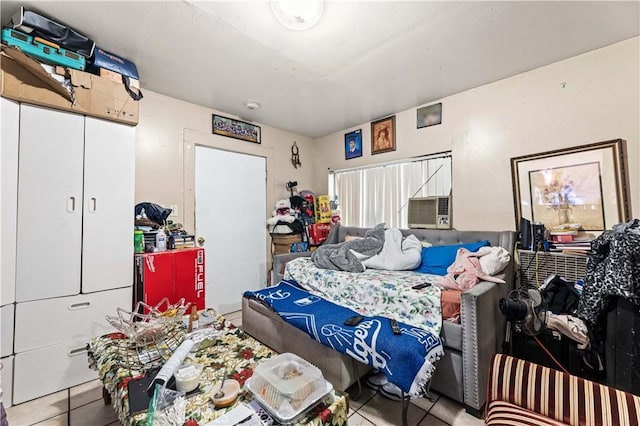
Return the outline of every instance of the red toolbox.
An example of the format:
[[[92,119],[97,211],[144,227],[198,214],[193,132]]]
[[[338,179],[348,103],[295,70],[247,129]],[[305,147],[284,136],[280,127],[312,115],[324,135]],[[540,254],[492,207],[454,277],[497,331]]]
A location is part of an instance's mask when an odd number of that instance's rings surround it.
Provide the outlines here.
[[[203,248],[186,248],[182,249],[155,253],[135,254],[134,259],[134,296],[133,305],[140,301],[152,306],[160,302],[162,298],[167,297],[170,303],[176,303],[178,299],[184,297],[186,301],[196,305],[199,310],[205,309],[205,254]]]

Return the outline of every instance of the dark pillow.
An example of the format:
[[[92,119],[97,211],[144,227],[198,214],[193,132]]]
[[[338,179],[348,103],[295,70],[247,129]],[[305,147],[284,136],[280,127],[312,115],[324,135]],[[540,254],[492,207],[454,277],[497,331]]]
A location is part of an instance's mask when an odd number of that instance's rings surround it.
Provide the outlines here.
[[[422,260],[420,266],[414,271],[418,272],[445,276],[447,273],[447,269],[455,260],[458,248],[465,248],[474,253],[482,247],[490,245],[488,239],[474,243],[467,243],[451,245],[424,247],[422,250]]]

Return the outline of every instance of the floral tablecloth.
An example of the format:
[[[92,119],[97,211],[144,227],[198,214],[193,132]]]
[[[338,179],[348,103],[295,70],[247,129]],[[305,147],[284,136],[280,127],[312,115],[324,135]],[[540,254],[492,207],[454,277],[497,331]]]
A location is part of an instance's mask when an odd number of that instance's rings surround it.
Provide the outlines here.
[[[200,382],[200,389],[205,390],[215,383],[221,381],[226,370],[229,377],[235,379],[242,385],[252,374],[259,361],[275,355],[273,351],[239,329],[212,310],[208,310],[208,315],[214,317],[216,321],[206,326],[215,328],[221,331],[214,344],[189,355],[187,360],[205,365]],[[129,416],[128,381],[144,376],[144,368],[133,368],[121,360],[135,358],[139,350],[134,342],[121,333],[112,333],[90,340],[88,353],[90,367],[98,371],[99,376],[105,388],[111,396],[115,410],[122,424],[134,426],[147,426],[147,412],[142,412]],[[345,395],[334,392],[304,418],[299,424],[308,425],[347,425],[348,401]],[[203,425],[219,417],[237,405],[251,400],[251,396],[243,387],[237,402],[227,409],[215,409],[205,391],[187,399],[187,418],[197,421],[188,425]],[[184,335],[187,331],[182,323],[176,323],[173,331]]]

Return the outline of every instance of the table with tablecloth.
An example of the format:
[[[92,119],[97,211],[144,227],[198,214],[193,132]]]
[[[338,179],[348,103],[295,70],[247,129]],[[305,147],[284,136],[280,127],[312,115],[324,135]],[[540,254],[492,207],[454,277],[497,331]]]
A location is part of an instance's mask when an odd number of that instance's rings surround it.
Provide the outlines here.
[[[212,384],[221,382],[226,370],[229,378],[235,379],[242,385],[252,374],[254,369],[260,361],[275,355],[273,351],[229,322],[221,315],[210,309],[205,314],[216,319],[206,326],[220,330],[214,344],[191,353],[186,360],[205,365],[200,381],[200,389],[208,389]],[[130,416],[128,393],[128,384],[131,380],[143,377],[148,366],[142,365],[137,367],[130,362],[124,362],[133,359],[139,359],[140,349],[139,345],[122,333],[112,333],[92,339],[88,346],[89,365],[97,371],[105,389],[105,397],[109,396],[119,419],[123,425],[140,426],[147,426],[147,412],[141,412]],[[348,413],[348,396],[335,391],[309,412],[298,424],[309,425],[346,425]],[[203,425],[219,417],[239,404],[249,402],[253,396],[243,387],[237,400],[232,406],[225,409],[216,409],[211,401],[209,393],[203,392],[197,393],[187,399],[187,419],[192,419]],[[175,322],[168,334],[180,340],[186,333],[186,326],[181,322]]]

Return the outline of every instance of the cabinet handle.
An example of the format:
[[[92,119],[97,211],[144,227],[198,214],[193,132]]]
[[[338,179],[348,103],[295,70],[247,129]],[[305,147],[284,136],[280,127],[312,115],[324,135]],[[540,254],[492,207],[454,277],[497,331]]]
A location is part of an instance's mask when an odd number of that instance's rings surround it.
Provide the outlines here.
[[[89,212],[91,213],[95,213],[97,209],[97,200],[95,197],[91,197],[89,200]]]
[[[68,212],[72,213],[75,212],[76,206],[76,197],[72,196],[71,195],[68,199],[67,204],[67,208]]]
[[[90,307],[91,302],[87,301],[85,302],[83,302],[72,304],[69,306],[69,310],[76,310],[85,309]]]
[[[83,347],[72,349],[68,352],[68,356],[70,357],[80,355],[87,352],[87,350],[86,346],[83,346]]]

